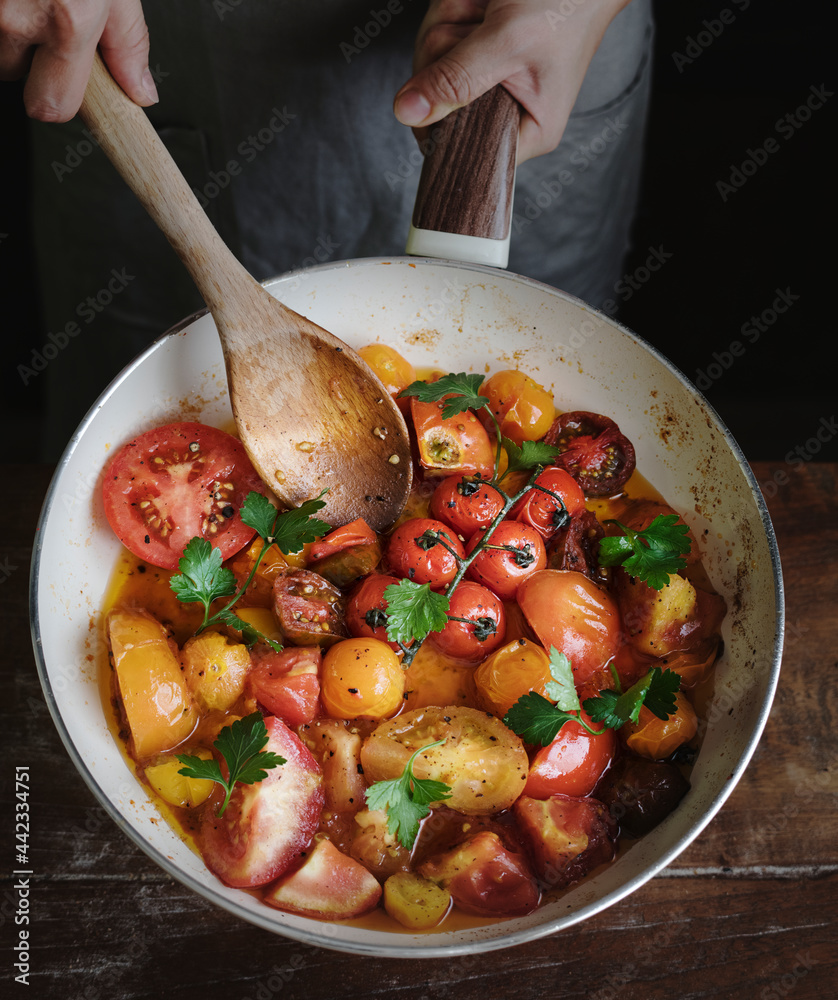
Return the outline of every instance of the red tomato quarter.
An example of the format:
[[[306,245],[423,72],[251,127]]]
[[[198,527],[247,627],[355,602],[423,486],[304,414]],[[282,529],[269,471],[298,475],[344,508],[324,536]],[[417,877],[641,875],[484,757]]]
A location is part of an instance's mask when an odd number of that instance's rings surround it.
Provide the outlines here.
[[[319,647],[290,647],[278,652],[260,645],[251,654],[253,665],[247,676],[247,682],[258,703],[272,715],[276,715],[292,728],[310,722],[320,714],[320,690],[319,671],[323,653]]]
[[[209,540],[225,560],[243,547],[256,533],[240,520],[239,510],[250,491],[262,492],[264,488],[241,443],[228,433],[193,421],[166,425],[141,434],[120,449],[105,472],[103,490],[104,511],[112,528],[126,548],[145,561],[165,569],[176,570],[186,544],[196,535]]]
[[[616,654],[620,641],[621,620],[617,606],[609,594],[578,571],[544,570],[531,576],[518,589],[517,600],[526,618],[544,648],[549,650],[552,645],[570,659],[577,688],[582,687],[593,674]]]
[[[475,661],[486,658],[504,642],[506,628],[506,615],[501,601],[488,589],[472,581],[463,579],[451,595],[448,614],[450,621],[441,632],[430,633],[430,637],[437,647],[450,656]]]
[[[613,758],[616,748],[616,735],[613,729],[607,729],[600,735],[591,734],[579,723],[570,721],[565,723],[552,743],[540,749],[531,763],[528,779],[523,794],[538,799],[545,799],[557,793],[584,798],[591,793]],[[590,717],[583,712],[584,720],[595,729],[603,728],[592,724]]]
[[[475,559],[467,571],[468,577],[487,587],[504,600],[515,599],[520,583],[529,576],[546,566],[546,550],[541,535],[532,526],[516,521],[504,520],[496,527],[487,546]],[[483,537],[484,532],[478,532],[469,540],[466,551],[471,553]]]
[[[425,518],[414,518],[402,523],[391,535],[387,552],[387,558],[391,569],[397,574],[419,584],[428,584],[434,588],[442,588],[453,580],[459,567],[459,562],[465,555],[462,543],[448,526],[437,520]],[[442,536],[444,543],[435,542],[429,533],[436,533]]]

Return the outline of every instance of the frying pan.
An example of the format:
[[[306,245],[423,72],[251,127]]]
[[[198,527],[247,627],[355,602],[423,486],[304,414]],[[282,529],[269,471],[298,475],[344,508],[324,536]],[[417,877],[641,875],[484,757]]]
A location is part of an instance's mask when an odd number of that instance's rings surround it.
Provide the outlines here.
[[[432,934],[401,933],[374,921],[328,924],[269,909],[248,893],[223,886],[173,830],[161,822],[111,732],[97,684],[97,672],[106,656],[100,614],[119,547],[104,518],[100,487],[103,466],[112,450],[145,428],[186,416],[224,427],[232,423],[219,338],[209,314],[191,316],[154,343],[112,382],[83,419],[59,464],[42,508],[31,573],[31,625],[37,664],[47,704],[72,762],[116,824],[170,875],[232,913],[266,929],[314,945],[350,952],[398,957],[448,957],[506,947],[565,929],[625,897],[670,863],[713,818],[735,786],[754,751],[766,721],[778,679],[783,631],[783,591],[776,541],[761,493],[741,451],[708,402],[662,355],[625,327],[560,290],[481,264],[407,257],[338,262],[288,274],[265,283],[268,292],[357,348],[378,340],[392,345],[417,365],[474,373],[519,366],[552,391],[560,408],[599,411],[613,417],[635,446],[639,470],[684,517],[700,543],[710,582],[727,600],[723,652],[701,726],[702,742],[686,798],[666,820],[606,867],[526,917],[447,928]]]

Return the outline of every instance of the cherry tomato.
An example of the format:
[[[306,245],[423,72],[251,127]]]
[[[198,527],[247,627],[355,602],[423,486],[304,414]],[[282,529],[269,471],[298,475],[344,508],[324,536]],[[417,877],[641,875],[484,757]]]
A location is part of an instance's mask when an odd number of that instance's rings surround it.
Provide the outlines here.
[[[402,705],[405,685],[404,672],[397,656],[387,644],[373,638],[350,638],[336,644],[327,651],[321,668],[321,698],[327,713],[335,719],[353,719],[361,717],[380,719],[393,715]]]
[[[259,705],[273,715],[278,716],[291,728],[312,722],[319,713],[320,680],[318,674],[323,653],[319,647],[290,647],[278,652],[259,644],[250,656],[253,664],[247,678],[249,688]]]
[[[434,588],[442,588],[453,580],[459,567],[459,561],[465,557],[463,545],[452,530],[440,521],[427,518],[414,518],[402,523],[391,535],[387,551],[387,559],[391,569],[396,573],[419,584],[428,584]],[[442,536],[443,543],[434,540],[434,535]]]
[[[381,547],[377,534],[361,517],[334,530],[316,542],[312,544],[309,555],[311,569],[323,576],[339,588],[345,588],[361,577],[375,569],[381,559]]]
[[[297,645],[309,645],[328,646],[347,636],[348,632],[345,624],[342,597],[340,591],[320,575],[308,570],[299,570],[276,578],[273,595],[273,609],[283,634],[289,641]]]
[[[539,799],[545,799],[557,793],[580,797],[589,795],[613,759],[617,743],[614,729],[607,729],[599,735],[592,734],[579,723],[571,721],[565,723],[553,741],[548,745],[538,750],[531,764],[524,794]],[[582,716],[587,724],[598,730],[602,728],[593,724],[589,716],[583,711]]]
[[[236,784],[224,814],[219,818],[216,813],[224,797],[224,791],[219,785],[208,800],[196,840],[207,867],[227,885],[235,887],[255,887],[272,882],[299,861],[301,854],[307,850],[318,828],[324,801],[321,772],[310,752],[287,726],[275,716],[264,719],[269,739],[264,749],[285,758],[285,763],[267,773],[267,777],[255,784]]]
[[[480,394],[490,399],[490,408],[498,421],[502,434],[520,446],[526,440],[539,440],[546,434],[555,418],[556,412],[552,395],[530,377],[517,370],[504,370],[493,375],[481,385]]]
[[[593,673],[602,667],[615,655],[620,643],[621,622],[617,606],[608,593],[577,571],[543,570],[524,581],[518,591],[517,599],[527,620],[545,649],[554,647],[570,659],[577,688],[584,686]]]
[[[474,661],[488,657],[505,639],[505,611],[499,599],[485,587],[471,581],[462,580],[451,595],[448,613],[449,622],[442,631],[431,633],[430,637],[437,647],[450,656]]]
[[[572,517],[569,524],[557,532],[548,542],[548,568],[562,570],[571,570],[580,572],[596,583],[605,583],[607,579],[607,572],[599,563],[599,543],[605,534],[604,528],[594,513],[586,509]]]
[[[502,718],[519,699],[533,690],[546,697],[546,684],[553,680],[548,655],[542,647],[524,637],[508,643],[499,649],[475,670],[474,680],[481,702],[487,709]]]
[[[368,576],[355,587],[347,600],[346,621],[350,634],[356,637],[375,638],[387,643],[393,650],[400,650],[399,643],[389,641],[386,630],[387,618],[387,602],[383,596],[387,586],[399,584],[399,580],[394,576],[374,573]]]
[[[469,566],[467,576],[487,587],[504,600],[514,599],[522,581],[546,566],[546,551],[541,535],[533,526],[516,521],[506,520],[499,523],[486,546]],[[469,555],[482,540],[485,533],[481,531],[471,537],[465,552]]]
[[[239,510],[250,491],[262,492],[264,488],[241,443],[229,434],[201,423],[183,422],[166,425],[143,433],[121,448],[104,473],[103,498],[106,516],[114,532],[129,550],[147,562],[165,569],[176,569],[186,544],[196,535],[207,539],[227,558],[243,547],[256,532],[241,521]]]
[[[434,517],[450,526],[459,534],[467,538],[477,531],[488,527],[503,508],[503,499],[497,490],[480,479],[454,475],[445,479],[438,485],[431,498],[430,511]]]
[[[567,526],[573,516],[578,515],[586,510],[584,493],[574,478],[566,471],[555,466],[549,466],[536,478],[532,489],[517,502],[510,512],[509,517],[531,525],[546,539],[554,535],[558,530]]]
[[[320,560],[352,547],[374,543],[378,540],[375,531],[360,517],[348,523],[335,529],[312,544],[309,554],[309,558],[312,562]]]
[[[627,723],[621,730],[621,734],[625,736],[627,747],[639,755],[650,759],[661,760],[670,756],[678,747],[692,739],[697,731],[697,717],[694,709],[685,694],[680,691],[676,695],[676,712],[666,720],[662,720],[655,715],[645,705],[641,709],[637,723]]]
[[[421,402],[415,397],[410,397],[411,413],[419,450],[420,463],[424,469],[430,472],[478,473],[488,480],[494,473],[494,452],[488,434],[482,424],[470,410],[465,411],[448,418],[442,416],[444,400],[436,402]]]
[[[382,382],[388,392],[395,397],[405,388],[416,380],[416,373],[413,365],[409,362],[398,352],[390,346],[382,344],[371,344],[359,349],[358,353]],[[404,398],[396,401],[406,413],[409,405],[408,400]]]
[[[616,423],[608,417],[585,411],[570,411],[560,415],[544,437],[546,443],[556,446],[562,451],[554,462],[575,477],[587,496],[610,496],[619,492],[631,476],[636,464],[634,446],[620,431]]]

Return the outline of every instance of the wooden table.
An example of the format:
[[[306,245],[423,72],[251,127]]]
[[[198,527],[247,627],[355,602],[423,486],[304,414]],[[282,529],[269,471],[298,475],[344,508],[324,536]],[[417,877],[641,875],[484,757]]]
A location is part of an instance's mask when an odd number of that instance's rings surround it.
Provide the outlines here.
[[[240,921],[170,879],[114,826],[71,766],[41,697],[27,626],[28,568],[38,510],[52,471],[42,467],[5,467],[8,512],[0,555],[3,639],[1,724],[5,748],[2,776],[3,883],[0,910],[3,997],[90,999],[164,998],[174,1000],[366,997],[406,1000],[484,1000],[545,997],[635,1000],[720,998],[816,1000],[838,996],[838,776],[838,751],[833,727],[838,724],[838,622],[834,563],[838,544],[838,465],[810,463],[791,468],[779,462],[754,464],[756,476],[766,491],[783,561],[788,607],[786,648],[780,685],[768,726],[751,764],[730,799],[700,838],[659,876],[624,901],[568,931],[517,948],[443,962],[368,959],[301,946]],[[10,874],[14,867],[12,787],[15,766],[29,766],[31,785],[31,865],[36,873],[28,895],[32,947],[30,989],[14,982],[15,913],[20,895]]]

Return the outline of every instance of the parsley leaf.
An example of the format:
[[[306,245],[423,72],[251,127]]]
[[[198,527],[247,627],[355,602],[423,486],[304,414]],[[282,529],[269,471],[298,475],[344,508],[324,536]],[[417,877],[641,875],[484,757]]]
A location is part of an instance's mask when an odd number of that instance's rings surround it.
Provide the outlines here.
[[[196,536],[188,542],[179,561],[180,574],[171,578],[170,587],[181,602],[200,602],[204,608],[206,621],[210,605],[217,598],[231,595],[236,589],[236,580],[232,571],[222,566],[222,558],[220,550],[213,547],[208,540]]]
[[[187,777],[215,781],[223,786],[227,794],[216,816],[221,816],[225,811],[236,783],[253,784],[265,779],[268,771],[286,762],[284,758],[272,752],[262,750],[269,740],[262,714],[258,711],[223,728],[213,744],[227,763],[228,777],[224,778],[221,768],[215,759],[205,760],[196,756],[181,754],[176,755],[179,762],[186,765],[177,772]]]
[[[477,409],[490,404],[489,398],[479,395],[479,389],[484,380],[484,376],[464,373],[452,374],[444,376],[434,382],[415,381],[399,393],[400,397],[414,396],[422,402],[433,402],[441,400],[448,395],[452,397],[444,401],[442,416],[446,419],[468,409]]]
[[[623,694],[610,690],[600,691],[599,696],[585,700],[584,707],[594,722],[602,724],[609,728],[619,728],[628,721],[637,723],[641,707],[645,704],[657,717],[664,720],[675,713],[676,700],[675,696],[680,687],[680,676],[670,669],[662,671],[660,667],[654,667]]]
[[[444,595],[433,592],[428,584],[417,584],[407,579],[403,579],[397,584],[392,584],[385,588],[383,596],[387,603],[387,634],[389,639],[406,645],[413,640],[422,640],[429,632],[443,630],[448,622],[447,613],[450,606],[450,600]]]
[[[567,656],[551,645],[550,650],[550,670],[553,680],[545,685],[546,693],[556,704],[559,709],[566,711],[571,711],[580,709],[580,704],[573,677],[571,663]]]
[[[267,539],[276,543],[282,553],[287,554],[300,552],[305,544],[313,541],[332,530],[331,526],[312,515],[325,506],[325,501],[320,499],[327,490],[323,489],[318,498],[306,501],[298,507],[281,512],[275,521],[272,537]]]
[[[376,782],[366,790],[366,803],[371,810],[386,809],[388,830],[406,848],[411,849],[418,833],[420,820],[429,814],[431,803],[442,801],[451,797],[451,788],[446,784],[435,780],[415,778],[412,768],[415,758],[420,754],[444,743],[443,739],[420,748],[414,752],[408,761],[401,776],[394,780]]]
[[[633,531],[618,521],[613,521],[625,532],[623,536],[605,537],[599,541],[599,563],[604,566],[622,565],[629,574],[640,579],[658,591],[668,584],[670,574],[677,573],[686,567],[685,557],[691,549],[687,525],[676,523],[680,520],[677,514],[657,516],[645,530]]]
[[[255,491],[250,491],[240,510],[240,516],[243,523],[255,529],[261,538],[268,539],[273,533],[273,525],[278,515],[278,510],[265,496]]]
[[[559,453],[559,449],[542,441],[524,441],[520,447],[513,440],[503,436],[501,443],[507,455],[507,467],[506,472],[524,471],[532,469],[539,465],[544,466],[549,465]]]
[[[577,715],[561,709],[537,692],[531,691],[519,699],[507,712],[502,721],[528,744],[546,746],[554,740],[565,723],[569,721],[579,721]]]
[[[248,649],[261,640],[276,652],[281,652],[283,648],[282,644],[268,637],[253,625],[236,615],[232,610],[222,609],[213,616],[212,622],[222,624],[240,631],[244,642]]]

